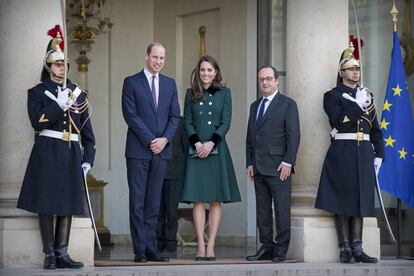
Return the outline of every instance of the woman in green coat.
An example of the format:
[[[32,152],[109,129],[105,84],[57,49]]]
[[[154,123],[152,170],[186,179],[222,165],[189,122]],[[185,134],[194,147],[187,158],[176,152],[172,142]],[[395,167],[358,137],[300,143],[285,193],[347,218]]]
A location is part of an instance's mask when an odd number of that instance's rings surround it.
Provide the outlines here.
[[[184,126],[189,138],[189,151],[186,166],[182,198],[182,202],[193,203],[193,217],[197,238],[197,251],[196,260],[215,260],[214,246],[221,218],[222,209],[221,203],[237,202],[241,200],[233,165],[229,150],[225,140],[225,135],[230,127],[232,108],[230,90],[221,83],[222,78],[219,66],[215,59],[207,55],[200,58],[192,74],[192,88],[187,91],[184,112]],[[205,203],[209,203],[210,207],[208,220],[209,226],[209,238],[206,249],[204,240],[205,214]]]

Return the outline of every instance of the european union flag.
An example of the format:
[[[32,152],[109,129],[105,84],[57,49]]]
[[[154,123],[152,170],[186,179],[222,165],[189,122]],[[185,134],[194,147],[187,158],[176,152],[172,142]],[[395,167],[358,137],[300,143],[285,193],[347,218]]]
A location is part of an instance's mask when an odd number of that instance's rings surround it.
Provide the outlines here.
[[[382,165],[378,176],[381,189],[390,193],[400,199],[409,206],[414,208],[414,122],[411,109],[408,90],[401,52],[399,40],[397,32],[393,32],[393,44],[391,65],[386,93],[380,125],[385,141],[385,159]]]

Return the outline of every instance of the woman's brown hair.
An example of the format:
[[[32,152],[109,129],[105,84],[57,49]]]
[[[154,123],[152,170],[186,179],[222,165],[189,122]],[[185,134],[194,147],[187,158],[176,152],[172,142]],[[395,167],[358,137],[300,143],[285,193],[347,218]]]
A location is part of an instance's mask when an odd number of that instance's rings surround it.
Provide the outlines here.
[[[197,64],[195,69],[192,71],[191,78],[191,86],[192,94],[191,92],[192,100],[194,101],[199,100],[202,98],[204,89],[199,75],[201,63],[203,62],[207,62],[211,64],[212,66],[216,71],[216,75],[210,87],[216,90],[220,90],[225,86],[221,83],[222,79],[221,72],[220,68],[216,60],[212,57],[208,55],[203,55],[199,60]]]

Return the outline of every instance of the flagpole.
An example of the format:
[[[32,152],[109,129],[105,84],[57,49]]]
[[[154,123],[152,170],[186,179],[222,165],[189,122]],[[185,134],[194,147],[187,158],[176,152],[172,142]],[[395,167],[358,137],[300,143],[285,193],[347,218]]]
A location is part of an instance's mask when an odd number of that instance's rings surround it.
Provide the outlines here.
[[[401,201],[398,197],[397,200],[397,258],[401,258]],[[393,5],[391,10],[390,13],[392,15],[393,27],[393,32],[397,32],[397,17],[398,11],[396,8],[395,4],[395,0],[393,0]]]
[[[401,199],[397,197],[397,254],[396,258],[411,259],[412,261],[412,258],[407,258],[402,256],[402,247],[401,240],[402,232],[401,234],[402,228],[402,216],[401,203]],[[393,6],[390,12],[392,16],[393,26],[393,32],[397,32],[397,17],[398,11],[396,8],[395,4],[395,0],[393,0]]]
[[[396,8],[395,4],[395,0],[393,0],[393,6],[390,12],[391,16],[392,14],[393,27],[393,31],[396,32],[397,32],[397,18],[398,10]]]
[[[397,198],[397,219],[398,217],[397,224],[397,244],[397,258],[401,258],[401,199]]]

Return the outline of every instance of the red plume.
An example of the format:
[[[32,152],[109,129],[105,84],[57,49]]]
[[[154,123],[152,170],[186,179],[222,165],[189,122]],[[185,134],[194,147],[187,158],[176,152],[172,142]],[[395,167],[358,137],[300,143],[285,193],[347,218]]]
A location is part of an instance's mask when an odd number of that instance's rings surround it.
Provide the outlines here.
[[[360,60],[360,55],[358,47],[358,38],[353,35],[350,35],[349,37],[349,41],[353,43],[355,49],[353,53],[353,55],[356,60]],[[360,38],[361,50],[361,52],[364,44],[364,41],[361,39]]]
[[[62,38],[62,40],[60,44],[59,45],[59,46],[63,52],[64,48],[64,40],[62,31],[60,25],[55,25],[55,27],[49,30],[48,30],[47,34],[53,38],[55,38],[59,32]]]

